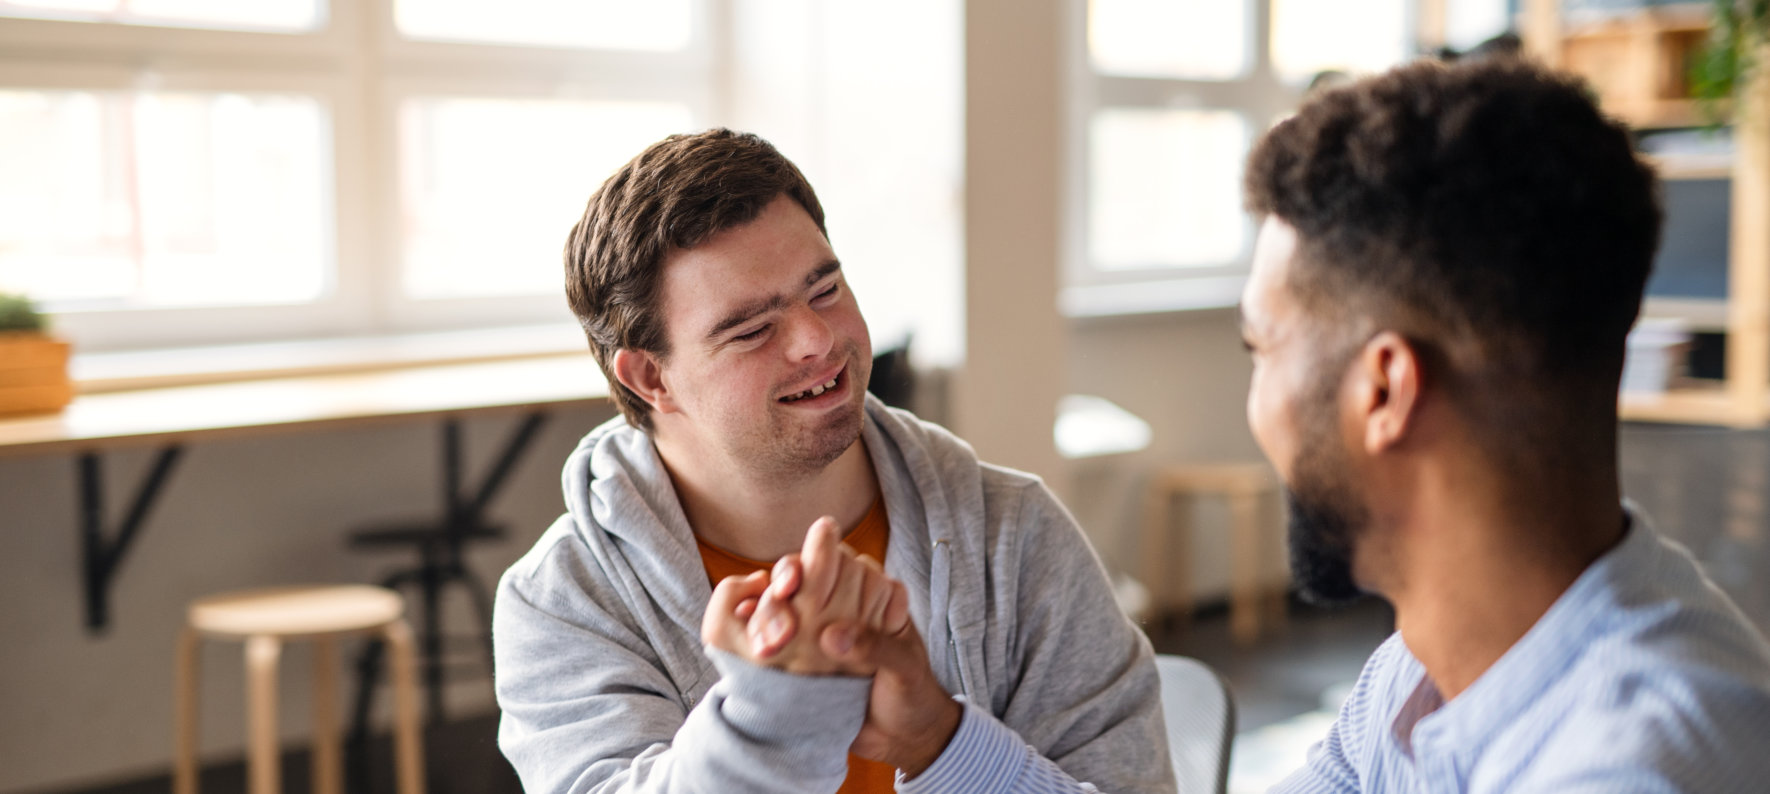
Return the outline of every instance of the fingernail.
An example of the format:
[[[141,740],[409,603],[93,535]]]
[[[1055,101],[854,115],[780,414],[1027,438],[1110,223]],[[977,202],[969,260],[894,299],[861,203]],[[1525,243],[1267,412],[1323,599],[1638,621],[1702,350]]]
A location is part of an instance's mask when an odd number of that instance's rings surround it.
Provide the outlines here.
[[[849,629],[832,629],[831,638],[836,651],[840,655],[845,655],[852,649],[854,642],[854,638],[853,631]]]
[[[783,616],[776,616],[769,621],[766,628],[766,632],[767,641],[771,644],[778,642],[788,629],[788,620]]]
[[[790,571],[790,566],[787,559],[783,558],[777,562],[773,568],[772,575],[777,581],[782,578],[786,577]]]

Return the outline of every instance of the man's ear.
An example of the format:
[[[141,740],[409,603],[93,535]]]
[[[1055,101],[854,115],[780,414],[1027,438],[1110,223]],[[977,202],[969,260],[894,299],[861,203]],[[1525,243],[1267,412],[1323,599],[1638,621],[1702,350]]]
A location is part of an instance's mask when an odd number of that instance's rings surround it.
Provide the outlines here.
[[[1391,331],[1382,331],[1370,338],[1360,350],[1355,365],[1355,408],[1363,425],[1363,446],[1368,455],[1386,452],[1401,442],[1418,423],[1422,384],[1422,361],[1417,348],[1401,335]]]
[[[670,391],[664,381],[660,362],[654,353],[627,349],[620,349],[614,352],[612,369],[618,381],[659,413],[670,413],[677,409]]]

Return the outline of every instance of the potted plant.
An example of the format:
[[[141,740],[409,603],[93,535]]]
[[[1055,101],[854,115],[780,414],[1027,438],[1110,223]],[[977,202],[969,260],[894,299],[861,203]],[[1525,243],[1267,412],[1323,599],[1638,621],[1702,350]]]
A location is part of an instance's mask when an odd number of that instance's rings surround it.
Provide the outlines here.
[[[1708,42],[1696,55],[1690,66],[1691,88],[1712,125],[1724,123],[1730,113],[1731,100],[1742,90],[1770,38],[1770,3],[1765,0],[1712,0],[1711,27]]]
[[[72,401],[74,392],[68,373],[70,345],[49,335],[45,318],[27,297],[0,292],[0,414],[44,413],[58,411]]]

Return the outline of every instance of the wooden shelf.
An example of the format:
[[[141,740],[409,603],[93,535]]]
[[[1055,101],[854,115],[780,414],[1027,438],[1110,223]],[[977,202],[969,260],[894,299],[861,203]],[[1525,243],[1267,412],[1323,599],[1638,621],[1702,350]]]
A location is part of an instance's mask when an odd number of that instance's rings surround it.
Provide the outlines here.
[[[1618,405],[1623,419],[1752,427],[1770,425],[1770,72],[1758,69],[1737,95],[1733,108],[1734,154],[1730,165],[1696,160],[1661,160],[1662,176],[1669,179],[1729,179],[1731,183],[1728,268],[1726,380],[1712,386],[1676,389],[1661,395],[1621,394]],[[1525,0],[1522,18],[1526,51],[1550,65],[1579,73],[1594,86],[1606,111],[1639,128],[1702,124],[1691,99],[1685,70],[1690,57],[1708,34],[1707,4],[1650,8],[1624,16],[1585,20],[1565,18],[1558,0]],[[1770,58],[1770,45],[1759,51],[1760,62]]]
[[[1625,14],[1609,14],[1586,19],[1562,19],[1553,63],[1582,76],[1596,89],[1605,110],[1636,128],[1684,127],[1704,124],[1700,109],[1692,98],[1686,67],[1706,40],[1709,26],[1707,5],[1654,6]]]
[[[1642,157],[1653,165],[1662,180],[1672,181],[1717,180],[1731,179],[1734,170],[1730,158],[1703,156],[1670,156],[1647,154]]]
[[[1712,386],[1697,386],[1673,389],[1661,394],[1621,393],[1618,402],[1620,418],[1625,421],[1635,421],[1698,424],[1716,424],[1740,427],[1756,427],[1764,423],[1765,411],[1740,411],[1734,397],[1719,382]]]

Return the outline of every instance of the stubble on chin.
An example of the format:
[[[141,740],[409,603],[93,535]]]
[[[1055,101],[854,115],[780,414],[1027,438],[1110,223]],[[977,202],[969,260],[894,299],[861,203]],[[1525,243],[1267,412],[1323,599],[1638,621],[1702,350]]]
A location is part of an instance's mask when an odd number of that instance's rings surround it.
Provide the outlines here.
[[[755,462],[782,477],[795,478],[817,474],[836,461],[858,441],[861,435],[864,409],[860,399],[829,412],[814,426],[797,428],[791,431],[771,433],[766,438],[758,439],[761,450]]]

